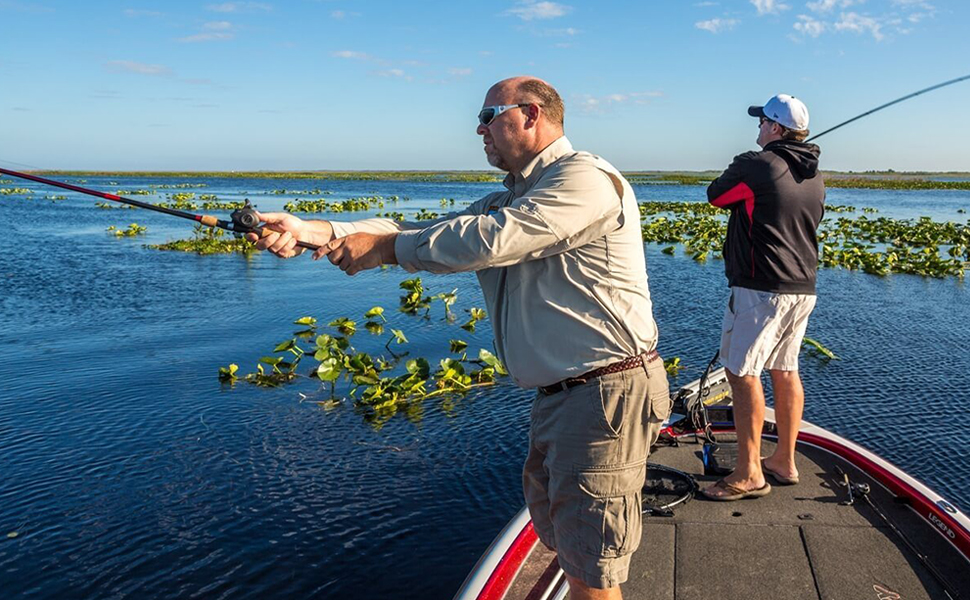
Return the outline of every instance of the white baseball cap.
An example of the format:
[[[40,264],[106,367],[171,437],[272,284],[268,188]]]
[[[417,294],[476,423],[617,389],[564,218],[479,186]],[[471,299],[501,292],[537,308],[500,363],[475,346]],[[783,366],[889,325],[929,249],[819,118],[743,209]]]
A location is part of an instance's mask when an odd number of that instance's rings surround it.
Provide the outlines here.
[[[756,117],[764,117],[776,122],[789,129],[797,131],[803,131],[808,129],[809,121],[809,112],[804,103],[792,96],[785,94],[778,94],[769,99],[764,106],[749,106],[748,115]]]

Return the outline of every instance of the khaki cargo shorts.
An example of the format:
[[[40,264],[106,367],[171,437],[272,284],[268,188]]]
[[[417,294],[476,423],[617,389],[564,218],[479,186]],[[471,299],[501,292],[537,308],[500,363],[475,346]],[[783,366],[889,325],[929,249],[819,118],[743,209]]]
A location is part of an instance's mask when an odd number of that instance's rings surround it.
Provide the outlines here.
[[[639,545],[642,528],[642,489],[645,480],[647,455],[672,407],[663,361],[658,358],[640,367],[590,380],[585,384],[550,395],[538,394],[531,411],[530,446],[523,473],[524,493],[536,532],[543,543],[557,552],[559,563],[565,573],[595,588],[615,587],[627,580],[631,555]]]
[[[808,323],[809,317],[816,303],[816,296],[807,294],[784,294],[759,291],[738,287],[731,287],[731,296],[723,319],[720,353],[720,362],[733,374],[739,376],[760,376],[763,369],[787,371],[797,371],[800,348]]]

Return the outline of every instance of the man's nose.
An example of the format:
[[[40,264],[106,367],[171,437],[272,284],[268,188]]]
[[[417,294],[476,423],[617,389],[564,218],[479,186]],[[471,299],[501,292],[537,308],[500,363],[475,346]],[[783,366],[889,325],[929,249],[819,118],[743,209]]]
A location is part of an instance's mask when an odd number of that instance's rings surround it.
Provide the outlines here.
[[[483,136],[488,132],[488,128],[484,125],[480,123],[476,129],[476,133],[481,136]]]

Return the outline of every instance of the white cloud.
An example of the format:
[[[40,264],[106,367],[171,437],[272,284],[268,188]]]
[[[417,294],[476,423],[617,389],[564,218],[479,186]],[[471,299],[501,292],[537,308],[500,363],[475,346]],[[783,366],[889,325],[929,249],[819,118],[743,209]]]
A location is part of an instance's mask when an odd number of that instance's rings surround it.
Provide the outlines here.
[[[740,21],[733,19],[727,19],[716,18],[708,20],[694,23],[696,28],[708,31],[715,34],[723,30],[732,30]]]
[[[516,16],[525,21],[548,19],[560,17],[571,11],[572,7],[554,2],[548,1],[520,0],[517,6],[506,11],[505,14]]]
[[[882,40],[885,36],[881,33],[882,25],[878,20],[871,17],[860,15],[854,12],[843,13],[840,18],[834,25],[835,29],[839,31],[850,31],[859,34],[869,33],[878,41]]]
[[[232,33],[233,25],[227,21],[215,21],[208,22],[203,25],[204,32],[176,39],[177,41],[187,43],[215,41],[226,41],[234,38],[234,33]]]
[[[664,96],[664,93],[660,91],[647,91],[643,92],[613,93],[601,96],[585,95],[578,97],[576,103],[581,111],[586,112],[604,112],[609,109],[624,105],[645,105],[650,103],[652,99]]]
[[[404,79],[404,80],[411,81],[413,78],[407,74],[404,70],[397,68],[391,68],[384,70],[375,72],[376,75],[382,77]]]
[[[866,0],[819,0],[812,2],[808,2],[806,6],[811,11],[819,13],[825,13],[830,11],[835,8],[845,9],[850,6],[864,2]]]
[[[335,10],[331,12],[331,17],[334,19],[342,19],[346,17],[346,12],[342,10]]]
[[[173,75],[172,70],[165,66],[148,64],[124,60],[115,60],[106,62],[104,66],[110,71],[115,72],[125,72],[153,76],[169,76]]]
[[[816,38],[826,30],[827,24],[812,17],[807,15],[798,15],[798,21],[793,25],[794,29],[801,34]]]
[[[272,6],[268,4],[256,2],[226,2],[219,4],[210,4],[205,7],[209,11],[226,13],[245,12],[253,12],[257,11],[268,12],[272,10]]]
[[[367,53],[349,50],[343,50],[339,51],[331,52],[331,56],[339,58],[349,59],[364,60],[369,60],[372,58]]]
[[[776,0],[750,0],[751,4],[755,6],[759,15],[772,14],[777,14],[791,7]]]
[[[471,75],[473,71],[471,68],[449,68],[448,71],[450,75],[462,77]]]

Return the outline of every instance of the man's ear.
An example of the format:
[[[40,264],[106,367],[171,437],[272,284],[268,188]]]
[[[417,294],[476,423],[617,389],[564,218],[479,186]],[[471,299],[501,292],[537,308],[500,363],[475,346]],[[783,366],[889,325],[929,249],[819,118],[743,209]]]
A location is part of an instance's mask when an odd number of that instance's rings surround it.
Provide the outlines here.
[[[541,107],[537,104],[532,103],[528,106],[525,112],[526,112],[527,119],[525,123],[525,127],[526,129],[534,127],[537,125],[539,117],[541,114]]]

